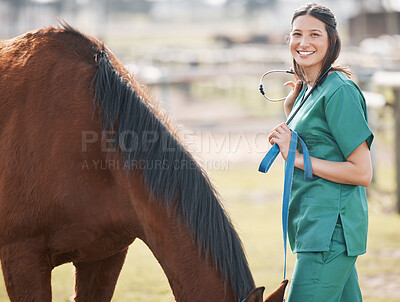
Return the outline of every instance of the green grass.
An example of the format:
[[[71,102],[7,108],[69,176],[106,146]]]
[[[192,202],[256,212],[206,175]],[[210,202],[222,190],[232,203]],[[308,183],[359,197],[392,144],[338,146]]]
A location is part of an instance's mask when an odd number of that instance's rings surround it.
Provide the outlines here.
[[[240,165],[230,165],[228,170],[218,171],[209,171],[210,178],[223,198],[224,206],[231,217],[244,244],[248,257],[252,272],[258,286],[265,286],[268,293],[275,289],[281,283],[283,262],[281,224],[280,218],[283,175],[283,168],[282,161],[278,160],[273,166],[268,174],[258,173],[256,164]],[[370,227],[368,249],[368,253],[360,257],[358,261],[358,269],[365,302],[392,302],[400,300],[400,288],[397,284],[400,279],[400,217],[391,213],[384,213],[377,202],[378,194],[369,194],[375,196],[370,201]],[[159,265],[149,250],[141,241],[137,240],[131,247],[117,286],[113,301],[117,302],[132,301],[138,302],[157,301],[162,302],[174,301],[169,285]],[[53,272],[53,301],[70,301],[73,294],[73,266],[69,264],[56,268]],[[288,277],[292,273],[295,257],[289,251],[288,266]],[[0,302],[8,301],[3,282],[0,281]]]

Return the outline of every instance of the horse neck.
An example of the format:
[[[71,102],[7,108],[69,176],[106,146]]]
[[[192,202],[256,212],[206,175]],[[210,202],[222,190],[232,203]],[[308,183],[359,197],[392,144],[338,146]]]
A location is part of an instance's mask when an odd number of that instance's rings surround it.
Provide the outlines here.
[[[167,277],[174,294],[176,301],[180,302],[184,301],[199,302],[210,301],[231,302],[236,301],[233,291],[229,284],[225,284],[221,275],[214,264],[202,254],[200,255],[198,246],[192,236],[188,228],[183,221],[180,225],[172,210],[168,211],[165,205],[157,201],[149,199],[140,182],[135,182],[130,189],[130,194],[134,207],[142,228],[139,237],[145,242],[159,262],[163,269]]]

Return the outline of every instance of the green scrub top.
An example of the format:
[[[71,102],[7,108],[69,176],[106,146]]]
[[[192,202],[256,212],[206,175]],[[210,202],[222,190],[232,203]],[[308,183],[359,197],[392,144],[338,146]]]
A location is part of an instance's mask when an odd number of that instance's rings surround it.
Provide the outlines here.
[[[288,233],[290,245],[293,253],[300,252],[328,251],[335,225],[339,217],[342,223],[348,256],[360,255],[366,252],[366,248],[368,224],[368,209],[365,186],[349,185],[332,182],[314,175],[312,180],[304,180],[304,170],[295,167],[289,206],[289,214]],[[297,132],[306,144],[312,157],[332,161],[343,162],[359,146],[365,141],[370,148],[373,139],[373,135],[368,125],[365,99],[359,87],[345,75],[341,72],[335,71],[327,76],[325,80],[310,96],[288,126]],[[295,102],[292,112],[294,112],[305,92],[304,88]]]

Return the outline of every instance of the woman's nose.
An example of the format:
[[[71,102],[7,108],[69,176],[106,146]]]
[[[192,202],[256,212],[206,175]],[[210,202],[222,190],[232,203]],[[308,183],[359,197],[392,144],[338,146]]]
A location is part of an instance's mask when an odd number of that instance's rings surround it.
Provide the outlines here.
[[[303,36],[300,42],[300,46],[305,46],[309,45],[309,41],[307,37],[305,36]]]

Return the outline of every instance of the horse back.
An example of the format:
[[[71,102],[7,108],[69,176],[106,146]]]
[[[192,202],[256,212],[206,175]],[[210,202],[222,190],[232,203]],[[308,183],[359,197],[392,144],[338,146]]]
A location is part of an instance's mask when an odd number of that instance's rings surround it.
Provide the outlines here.
[[[127,219],[129,209],[117,214],[118,201],[127,202],[127,197],[116,185],[112,172],[108,169],[94,166],[96,162],[102,164],[107,159],[107,153],[102,146],[100,122],[93,105],[94,89],[90,84],[96,70],[95,54],[103,46],[98,41],[71,30],[48,28],[28,33],[10,40],[3,41],[0,45],[0,149],[0,238],[0,244],[23,237],[43,236],[54,249],[77,248],[84,243],[76,240],[94,241],[100,230],[93,230],[98,223],[110,224],[110,219],[114,221]],[[88,133],[98,138],[89,145],[84,145],[83,136]],[[58,239],[59,233],[67,236]],[[113,208],[114,215],[109,214]]]

